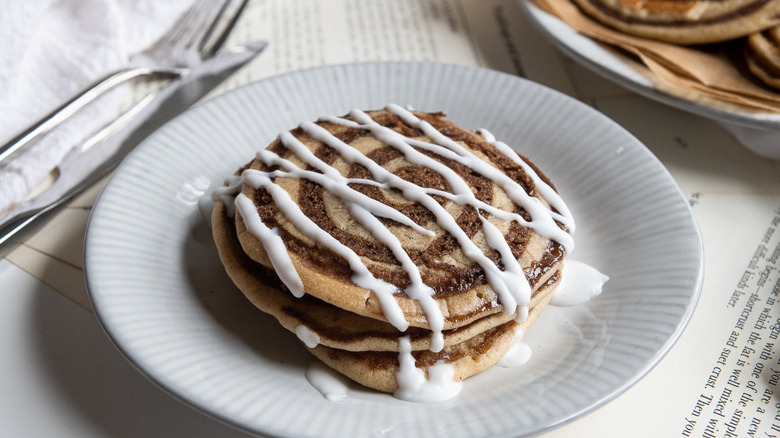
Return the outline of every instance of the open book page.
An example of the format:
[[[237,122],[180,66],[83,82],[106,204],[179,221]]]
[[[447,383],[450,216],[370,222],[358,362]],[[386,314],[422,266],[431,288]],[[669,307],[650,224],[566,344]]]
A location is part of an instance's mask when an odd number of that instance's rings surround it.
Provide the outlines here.
[[[665,358],[646,376],[626,392],[594,412],[545,436],[656,437],[678,436],[691,437],[759,437],[778,436],[780,405],[778,382],[780,378],[780,321],[778,259],[780,252],[780,195],[741,195],[712,193],[696,195],[693,199],[695,213],[701,228],[705,249],[705,279],[700,300],[687,329]]]
[[[403,0],[367,3],[360,0],[305,0],[293,2],[269,1],[251,2],[244,21],[232,36],[231,42],[237,43],[261,39],[271,42],[267,51],[248,68],[227,81],[227,88],[272,75],[329,64],[375,61],[429,61],[486,67],[513,74],[524,75],[526,69],[520,47],[528,29],[517,24],[524,18],[516,2],[509,0]],[[563,72],[553,73],[549,71],[560,67],[552,61],[546,74],[563,78]]]
[[[328,64],[382,60],[443,62],[486,67],[524,76],[577,98],[605,113],[635,135],[664,163],[689,200],[701,227],[705,251],[705,280],[699,305],[682,337],[657,367],[624,394],[591,413],[546,435],[551,436],[647,437],[666,436],[780,436],[780,353],[780,309],[778,305],[780,237],[780,174],[778,163],[752,154],[715,122],[653,102],[624,90],[560,55],[526,20],[515,0],[405,0],[369,3],[358,0],[305,0],[293,2],[267,0],[252,2],[232,38],[232,44],[261,39],[269,40],[269,49],[217,90],[216,94],[252,81],[281,73]],[[52,221],[51,229],[61,231],[37,236],[7,258],[81,304],[88,302],[82,276],[82,255],[63,242],[67,233],[82,237],[91,204],[98,189],[77,199]]]
[[[705,278],[700,300],[687,329],[665,358],[645,377],[625,393],[592,413],[545,435],[552,437],[587,436],[614,437],[646,437],[669,436],[700,437],[760,437],[780,436],[780,399],[777,386],[780,376],[780,306],[776,306],[780,287],[780,230],[780,175],[777,162],[753,154],[715,122],[625,92],[577,64],[563,61],[575,90],[574,96],[594,106],[637,136],[666,166],[691,204],[701,230],[705,255]]]

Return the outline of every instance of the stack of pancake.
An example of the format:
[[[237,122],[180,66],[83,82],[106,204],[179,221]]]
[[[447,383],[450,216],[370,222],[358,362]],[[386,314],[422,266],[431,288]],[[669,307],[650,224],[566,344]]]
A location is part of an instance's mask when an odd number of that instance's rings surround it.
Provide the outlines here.
[[[780,0],[573,0],[584,12],[601,23],[631,35],[684,45],[717,43],[744,39],[744,56],[751,71],[767,85],[780,88],[780,41],[778,37],[780,30]]]
[[[550,181],[529,161],[486,133],[475,133],[447,121],[442,113],[418,113],[391,104],[385,110],[364,112],[357,110],[344,117],[326,117],[283,133],[214,193],[213,233],[221,259],[230,278],[254,305],[275,317],[280,324],[292,332],[324,363],[362,385],[388,393],[405,389],[399,371],[406,357],[429,379],[434,366],[447,369],[451,380],[458,381],[493,366],[511,347],[518,332],[527,330],[548,302],[560,281],[563,261],[572,244],[573,219]]]

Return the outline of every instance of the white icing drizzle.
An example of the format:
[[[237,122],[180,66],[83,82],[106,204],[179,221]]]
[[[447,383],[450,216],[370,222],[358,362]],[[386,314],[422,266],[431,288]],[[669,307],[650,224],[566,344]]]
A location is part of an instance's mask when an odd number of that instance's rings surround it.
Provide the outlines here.
[[[527,293],[528,298],[530,301],[531,289],[521,266],[518,261],[514,256],[503,235],[498,228],[481,215],[479,217],[482,223],[488,246],[497,249],[504,265],[504,269],[502,276],[507,284],[513,281],[523,288],[523,293]],[[516,301],[514,296],[510,295],[507,297],[501,297],[503,306],[508,306],[512,309],[517,309],[518,305],[527,310],[527,300],[520,303]],[[525,300],[525,296],[521,297]]]
[[[518,304],[525,305],[530,301],[531,288],[524,276],[520,280],[507,271],[503,271],[491,260],[483,252],[460,227],[450,213],[431,196],[426,189],[405,180],[391,173],[360,153],[356,160],[370,171],[372,176],[386,180],[389,185],[402,191],[405,198],[419,202],[434,214],[439,225],[454,237],[467,258],[481,267],[485,273],[489,285],[497,293],[506,313],[511,314],[515,312]],[[362,128],[369,129],[373,136],[384,143],[394,147],[403,153],[406,160],[414,164],[429,167],[444,177],[451,189],[461,200],[473,205],[480,204],[469,186],[457,173],[447,166],[418,151],[411,146],[412,140],[373,121],[368,115],[361,111],[353,111],[350,115],[361,123]],[[338,150],[349,147],[323,128],[315,125],[321,136],[317,139]],[[496,244],[508,246],[505,238]],[[474,160],[482,161],[473,156]]]
[[[302,281],[295,270],[284,242],[278,234],[278,230],[272,230],[264,224],[259,215],[253,202],[242,193],[237,196],[235,200],[235,207],[244,220],[247,230],[253,235],[262,241],[265,250],[274,269],[281,280],[295,297],[299,298],[304,295],[304,290]]]
[[[345,402],[348,398],[348,385],[340,375],[320,362],[318,361],[309,365],[305,371],[305,375],[310,384],[328,400],[334,402]]]
[[[301,169],[289,161],[268,150],[260,151],[257,157],[267,165],[281,167],[284,171],[275,171],[266,173],[271,177],[288,177],[308,179],[322,186],[326,190],[342,200],[354,219],[360,223],[380,242],[388,247],[409,276],[412,284],[404,291],[407,295],[419,302],[428,320],[432,333],[432,351],[440,351],[444,345],[442,330],[444,325],[444,317],[433,297],[433,290],[423,282],[418,268],[408,255],[397,237],[384,226],[376,216],[388,218],[409,226],[423,234],[433,236],[433,232],[420,226],[395,209],[371,198],[351,188],[348,184],[373,182],[368,180],[346,178],[318,158],[304,145],[291,134],[280,138],[283,144],[293,151],[308,164],[322,171],[322,173]],[[404,331],[407,326],[397,302],[391,295],[379,297],[386,315],[395,315],[401,318],[392,320],[393,325]],[[265,173],[250,169],[244,173]]]
[[[515,319],[518,322],[522,322],[526,320],[528,318],[529,314],[529,310],[528,306],[522,306],[518,311],[518,313]]]
[[[444,326],[444,317],[437,302],[433,298],[434,291],[422,281],[421,275],[416,265],[408,255],[395,235],[385,228],[381,222],[366,209],[353,203],[348,203],[347,207],[355,218],[370,230],[371,234],[379,241],[389,247],[394,255],[400,262],[403,269],[410,275],[411,285],[404,290],[406,294],[419,302],[428,320],[431,331],[431,351],[437,352],[442,350],[444,346],[444,339],[442,331]]]
[[[503,153],[522,166],[532,179],[539,189],[555,195],[566,214],[566,218],[551,211],[544,206],[539,199],[531,196],[519,184],[504,173],[489,163],[476,157],[467,149],[440,132],[429,123],[421,120],[411,112],[397,105],[389,105],[386,109],[398,116],[407,124],[421,130],[436,143],[436,145],[409,139],[409,144],[424,149],[430,150],[446,158],[452,159],[478,172],[503,189],[514,203],[523,207],[530,215],[532,219],[530,223],[521,223],[525,226],[529,226],[542,236],[560,243],[569,253],[573,248],[573,240],[570,234],[556,225],[554,219],[560,218],[573,223],[573,218],[559,196],[510,148],[504,144],[498,146],[495,140],[491,143]]]
[[[454,367],[450,364],[439,362],[428,368],[428,379],[423,370],[416,367],[414,358],[412,354],[411,342],[408,336],[399,338],[399,371],[395,374],[399,389],[394,393],[394,397],[407,401],[424,402],[435,402],[444,401],[454,398],[461,392],[462,382],[453,380],[454,374]]]
[[[454,159],[486,176],[503,188],[514,202],[529,211],[533,220],[527,223],[518,215],[513,215],[522,225],[531,227],[544,236],[552,236],[554,240],[562,244],[567,251],[571,250],[573,241],[570,235],[555,224],[551,212],[536,198],[529,196],[520,185],[492,166],[470,152],[406,110],[396,105],[390,105],[386,109],[402,118],[406,124],[421,130],[439,144],[427,143],[411,139],[375,122],[364,112],[357,110],[351,111],[350,116],[357,121],[334,117],[320,119],[330,122],[369,130],[374,137],[400,151],[408,162],[431,168],[444,177],[454,194],[450,199],[479,208],[487,205],[477,199],[471,189],[459,175],[447,166],[420,152],[414,147],[429,150],[446,158]],[[431,195],[440,191],[422,188],[392,174],[359,152],[347,145],[318,125],[308,122],[300,126],[309,135],[335,149],[348,161],[360,164],[367,168],[374,178],[402,191],[405,198],[419,202],[435,215],[439,225],[456,239],[464,253],[471,261],[479,265],[485,273],[488,283],[497,294],[507,315],[514,313],[519,305],[524,307],[530,301],[531,287],[523,274],[519,276],[511,270],[503,271],[491,261],[457,224],[454,219]],[[502,254],[511,253],[504,238],[492,240]],[[511,256],[512,262],[504,258],[505,263],[517,263]]]
[[[557,212],[550,212],[551,216],[565,225],[572,234],[576,230],[576,225],[572,215],[568,207],[561,197],[551,186],[541,179],[529,164],[522,160],[514,150],[504,142],[497,141],[494,135],[484,128],[477,131],[486,141],[494,146],[503,154],[510,158],[522,167],[525,172],[531,177],[538,191]],[[571,248],[566,249],[570,252]],[[548,237],[554,240],[556,238]]]
[[[406,252],[397,236],[384,226],[378,218],[386,218],[410,227],[424,236],[435,236],[433,232],[415,223],[400,212],[353,189],[349,184],[358,183],[399,190],[407,200],[420,203],[434,215],[439,226],[454,237],[466,257],[483,269],[488,283],[496,293],[507,315],[517,312],[517,321],[527,318],[531,288],[522,268],[499,229],[482,215],[483,211],[503,221],[515,221],[560,244],[569,252],[573,246],[572,236],[557,225],[556,220],[573,232],[574,222],[568,209],[558,194],[547,184],[507,145],[498,141],[487,131],[481,131],[482,137],[521,166],[532,179],[539,192],[550,204],[550,209],[538,199],[527,194],[522,186],[497,169],[410,112],[394,104],[385,109],[431,138],[432,143],[412,139],[378,124],[362,111],[354,110],[349,114],[353,119],[326,117],[321,120],[367,130],[380,141],[398,150],[409,163],[430,168],[445,179],[451,192],[421,187],[397,176],[315,123],[305,122],[299,126],[306,134],[334,149],[346,162],[360,165],[369,170],[372,180],[343,177],[337,170],[321,160],[290,132],[280,134],[279,141],[303,162],[316,170],[306,170],[268,150],[258,151],[257,158],[268,166],[278,168],[269,172],[248,169],[240,176],[228,178],[227,187],[216,190],[211,197],[224,201],[231,213],[229,198],[235,196],[235,207],[244,219],[248,230],[261,241],[276,272],[284,283],[297,298],[304,294],[303,284],[276,229],[271,229],[264,224],[252,201],[239,192],[242,182],[268,191],[281,214],[303,234],[346,260],[353,272],[352,282],[374,292],[388,321],[402,332],[410,326],[393,294],[398,291],[395,286],[375,277],[352,249],[342,244],[305,215],[284,189],[274,183],[275,177],[305,178],[319,185],[341,200],[353,219],[367,229],[376,240],[390,249],[410,279],[410,285],[403,291],[411,298],[419,302],[432,330],[431,350],[435,352],[442,350],[444,317],[430,287],[424,284],[419,269]],[[401,337],[399,341],[401,367],[396,377],[400,387],[395,396],[406,400],[429,401],[454,397],[460,391],[460,382],[452,382],[452,365],[438,364],[429,368],[427,381],[423,371],[415,367],[409,337]],[[487,178],[505,191],[510,200],[529,213],[530,221],[515,213],[501,210],[477,199],[470,186],[453,169],[425,154],[421,150],[458,162]],[[434,196],[441,196],[461,205],[468,205],[477,209],[488,245],[500,254],[503,271],[485,255]],[[303,341],[315,345],[319,342],[305,326],[299,326],[295,331]]]
[[[274,173],[247,170],[243,174],[244,181],[252,187],[266,189],[273,199],[276,206],[285,218],[291,222],[295,227],[314,241],[329,249],[346,260],[353,272],[352,281],[359,286],[374,291],[379,301],[385,316],[392,325],[402,331],[406,330],[409,325],[392,293],[397,290],[395,286],[373,276],[361,259],[352,249],[342,244],[333,236],[321,228],[301,211],[299,207],[290,197],[287,191],[274,183],[271,177]],[[278,252],[276,247],[267,252],[274,268],[278,265],[284,269],[285,273],[290,276],[295,275],[297,282],[301,281],[299,277],[292,266],[286,248],[283,244]],[[245,213],[252,216],[252,222],[262,222],[256,209],[253,204],[251,210]],[[243,209],[239,208],[239,212],[245,217]],[[236,201],[238,207],[238,200],[244,195],[239,195]],[[287,285],[285,279],[280,274],[280,278]],[[264,244],[265,240],[258,236]],[[277,258],[279,263],[275,262]]]
[[[295,327],[295,332],[297,336],[307,347],[311,348],[315,348],[320,342],[320,338],[318,334],[310,329],[304,325],[299,325]]]
[[[434,232],[419,225],[397,210],[363,194],[351,188],[348,184],[352,183],[369,184],[387,187],[381,184],[377,184],[373,181],[362,179],[351,179],[344,177],[335,169],[318,158],[302,143],[289,132],[280,134],[280,139],[283,145],[300,157],[305,163],[314,167],[322,173],[302,169],[289,161],[268,150],[262,150],[257,153],[257,158],[264,162],[267,166],[279,166],[287,172],[272,172],[276,176],[287,176],[295,178],[305,178],[322,186],[334,195],[344,200],[369,208],[374,215],[390,219],[407,226],[424,235],[435,236]],[[249,172],[258,172],[250,169]]]
[[[222,187],[218,187],[213,190],[211,196],[212,201],[216,202],[220,201],[224,204],[227,214],[232,217],[235,213],[235,207],[234,202],[236,195],[240,192],[243,181],[240,175],[233,175],[227,178],[226,178]]]

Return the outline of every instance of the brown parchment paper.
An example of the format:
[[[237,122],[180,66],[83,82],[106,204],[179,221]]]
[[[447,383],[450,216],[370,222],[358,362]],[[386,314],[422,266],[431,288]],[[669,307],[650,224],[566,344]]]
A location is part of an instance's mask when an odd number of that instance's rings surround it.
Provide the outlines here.
[[[765,113],[780,113],[780,91],[764,85],[749,72],[742,57],[743,39],[708,45],[694,46],[682,46],[633,36],[614,30],[599,23],[584,14],[569,0],[531,0],[542,9],[557,17],[582,34],[606,45],[633,67],[648,78],[659,90],[678,97],[726,109]]]

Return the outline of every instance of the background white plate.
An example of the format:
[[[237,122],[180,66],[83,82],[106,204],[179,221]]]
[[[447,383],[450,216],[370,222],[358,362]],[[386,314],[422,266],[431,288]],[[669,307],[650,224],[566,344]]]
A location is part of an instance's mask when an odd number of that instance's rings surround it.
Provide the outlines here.
[[[643,145],[607,117],[557,92],[516,77],[483,69],[431,63],[369,63],[327,67],[288,74],[250,84],[199,106],[171,122],[141,145],[118,169],[99,198],[89,224],[86,246],[87,282],[96,313],[110,337],[136,367],[164,389],[202,411],[245,430],[283,436],[491,437],[524,435],[544,430],[579,416],[621,393],[646,373],[674,343],[692,313],[701,285],[702,253],[700,237],[690,209],[668,172]],[[535,349],[531,361],[519,369],[495,367],[467,381],[457,400],[432,404],[409,403],[353,386],[345,403],[329,402],[306,381],[305,368],[314,362],[295,337],[250,305],[225,276],[211,240],[204,197],[282,131],[322,115],[341,115],[354,108],[373,109],[395,102],[422,110],[446,112],[452,121],[473,129],[486,128],[533,159],[557,185],[578,220],[573,258],[589,263],[611,277],[602,296],[576,308],[548,308],[525,339]]]
[[[549,40],[564,53],[594,72],[639,94],[676,108],[726,123],[727,127],[734,126],[759,130],[780,131],[780,114],[758,113],[718,108],[671,95],[655,88],[650,81],[597,42],[580,34],[564,22],[540,9],[529,0],[517,0],[526,14]]]

